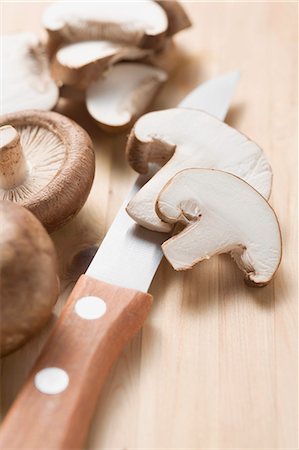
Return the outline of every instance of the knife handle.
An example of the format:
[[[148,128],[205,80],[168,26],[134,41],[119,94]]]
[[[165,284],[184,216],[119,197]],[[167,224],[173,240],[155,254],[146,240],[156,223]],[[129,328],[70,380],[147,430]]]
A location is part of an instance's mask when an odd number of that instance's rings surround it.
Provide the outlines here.
[[[46,344],[29,377],[4,420],[0,433],[0,449],[53,449],[57,450],[82,449],[99,394],[112,365],[132,336],[139,330],[148,314],[152,303],[152,295],[111,285],[94,279],[83,274],[76,284]]]

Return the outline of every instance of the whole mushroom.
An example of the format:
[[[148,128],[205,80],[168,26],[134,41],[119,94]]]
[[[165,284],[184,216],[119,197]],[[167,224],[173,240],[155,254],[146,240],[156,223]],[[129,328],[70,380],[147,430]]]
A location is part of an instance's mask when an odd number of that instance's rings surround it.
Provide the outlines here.
[[[33,212],[46,228],[50,232],[62,226],[79,211],[87,199],[93,180],[95,168],[95,161],[92,143],[87,133],[73,121],[57,113],[34,110],[29,110],[2,116],[0,120],[0,200],[8,200],[18,203]]]
[[[0,334],[0,352],[1,356],[8,354],[22,345],[46,323],[58,296],[59,288],[58,278],[56,274],[56,254],[54,246],[49,236],[44,228],[34,215],[24,208],[9,201],[0,201],[1,232],[0,237],[0,298],[1,319]]]

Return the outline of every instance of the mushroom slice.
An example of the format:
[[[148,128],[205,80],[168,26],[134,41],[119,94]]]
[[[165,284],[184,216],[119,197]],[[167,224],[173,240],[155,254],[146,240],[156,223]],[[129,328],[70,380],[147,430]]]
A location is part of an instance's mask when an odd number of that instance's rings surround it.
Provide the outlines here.
[[[155,0],[165,11],[167,15],[168,19],[168,24],[167,35],[172,36],[182,30],[190,27],[192,24],[188,16],[180,3],[175,0],[170,1],[168,0]]]
[[[104,129],[110,131],[122,131],[130,126],[133,121],[146,110],[161,84],[166,81],[167,77],[166,73],[160,69],[148,65],[136,63],[120,63],[112,67],[105,73],[105,77],[92,84],[87,90],[86,105],[89,113],[98,123]]]
[[[84,89],[93,81],[97,80],[103,71],[116,62],[123,59],[134,60],[143,58],[154,51],[131,46],[125,46],[121,44],[108,41],[92,40],[68,44],[60,48],[57,52],[51,66],[52,76],[59,85],[74,85],[78,88]]]
[[[171,225],[162,222],[155,212],[155,205],[159,192],[169,179],[181,170],[192,167],[220,169],[234,174],[245,180],[261,193],[265,198],[269,197],[271,191],[272,175],[271,168],[262,150],[252,141],[236,130],[221,121],[202,111],[182,108],[175,108],[146,114],[137,121],[129,137],[127,147],[127,155],[129,162],[134,169],[141,173],[146,173],[150,162],[161,165],[166,164],[141,189],[133,198],[127,207],[127,211],[134,220],[141,225],[152,230],[167,232],[171,231]]]
[[[57,87],[50,75],[48,60],[45,47],[34,33],[19,33],[15,34],[2,36],[2,59],[1,82],[2,91],[1,102],[1,109],[2,113],[8,113],[18,111],[29,108],[37,108],[45,110],[49,110],[54,107],[58,99],[59,92]]]
[[[94,175],[95,163],[92,143],[87,133],[76,123],[58,113],[29,110],[2,116],[0,122],[0,200],[10,200],[30,209],[49,231],[53,231],[63,225],[79,211],[85,202],[91,187]]]
[[[186,225],[185,229],[162,244],[162,248],[166,257],[175,270],[187,270],[197,263],[214,255],[224,253],[230,253],[238,266],[243,272],[248,283],[257,286],[263,286],[269,282],[278,268],[281,258],[281,237],[280,230],[276,215],[268,203],[257,191],[244,181],[234,175],[221,171],[195,168],[181,171],[168,182],[159,195],[157,203],[157,211],[162,220],[172,224],[179,222]]]
[[[57,44],[60,42],[74,42],[82,40],[98,39],[109,40],[120,42],[147,48],[156,48],[160,47],[167,33],[168,23],[167,15],[161,6],[151,0],[135,1],[123,1],[117,2],[110,1],[88,2],[72,2],[58,1],[50,5],[45,11],[43,17],[43,25],[48,31],[50,40]]]

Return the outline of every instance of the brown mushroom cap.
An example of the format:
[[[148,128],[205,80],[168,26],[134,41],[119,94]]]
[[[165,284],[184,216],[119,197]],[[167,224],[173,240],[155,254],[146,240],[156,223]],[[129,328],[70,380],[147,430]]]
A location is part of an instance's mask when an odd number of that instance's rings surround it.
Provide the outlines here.
[[[63,225],[79,211],[87,199],[93,180],[95,168],[95,161],[92,143],[87,133],[80,126],[70,119],[54,112],[47,112],[35,110],[29,110],[1,116],[0,126],[11,125],[19,133],[20,141],[16,151],[15,146],[9,154],[1,136],[0,163],[0,200],[11,200],[29,209],[41,221],[48,231],[53,231]],[[18,180],[18,184],[14,183],[7,185],[7,172],[13,172],[16,167],[16,160],[22,156],[26,164],[25,176]]]
[[[168,24],[167,35],[172,36],[180,31],[190,27],[192,24],[189,18],[182,5],[178,1],[174,0],[155,0],[164,10],[166,12],[168,19]]]
[[[47,232],[38,220],[26,209],[7,201],[0,201],[1,232],[0,237],[0,286],[1,300],[0,304],[1,314],[0,339],[0,354],[4,355],[16,349],[22,345],[47,322],[50,316],[54,304],[58,296],[58,279],[56,273],[56,254],[54,246]]]

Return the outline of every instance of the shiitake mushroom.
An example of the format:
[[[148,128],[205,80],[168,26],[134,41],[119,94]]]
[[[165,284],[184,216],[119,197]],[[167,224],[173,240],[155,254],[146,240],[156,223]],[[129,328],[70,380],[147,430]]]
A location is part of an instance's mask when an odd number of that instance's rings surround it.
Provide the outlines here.
[[[53,243],[45,229],[36,217],[30,211],[10,201],[0,200],[0,221],[1,225],[0,242],[0,350],[1,356],[8,354],[21,346],[33,336],[48,320],[59,293],[59,281],[57,276],[56,253]]]

